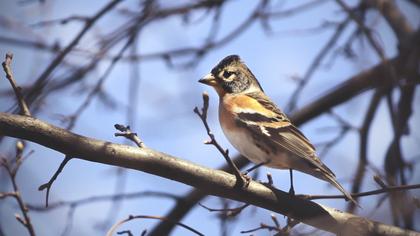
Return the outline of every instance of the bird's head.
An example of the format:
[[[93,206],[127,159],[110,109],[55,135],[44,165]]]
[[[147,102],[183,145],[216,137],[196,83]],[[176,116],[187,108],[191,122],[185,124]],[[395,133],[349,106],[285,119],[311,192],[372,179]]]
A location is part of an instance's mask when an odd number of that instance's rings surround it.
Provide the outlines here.
[[[259,83],[255,77],[245,64],[241,60],[239,56],[235,55],[231,55],[226,57],[217,64],[211,71],[211,72],[201,79],[200,78],[199,82],[213,87],[220,96],[224,96],[226,94],[230,94],[259,91],[263,91]]]

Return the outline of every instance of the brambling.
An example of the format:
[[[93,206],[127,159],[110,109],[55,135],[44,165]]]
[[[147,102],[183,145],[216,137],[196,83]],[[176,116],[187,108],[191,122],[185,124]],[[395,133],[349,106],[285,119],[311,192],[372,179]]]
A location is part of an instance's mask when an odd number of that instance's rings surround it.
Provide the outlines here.
[[[250,70],[237,55],[231,55],[226,57],[213,68],[210,73],[198,81],[214,88],[219,96],[219,120],[224,133],[233,146],[244,156],[257,165],[248,170],[249,171],[264,164],[269,167],[290,170],[291,187],[289,193],[294,194],[292,175],[292,169],[300,171],[330,183],[343,193],[348,199],[357,204],[350,194],[338,183],[333,172],[318,158],[313,145],[297,127],[293,125],[286,115],[266,96],[259,82]]]

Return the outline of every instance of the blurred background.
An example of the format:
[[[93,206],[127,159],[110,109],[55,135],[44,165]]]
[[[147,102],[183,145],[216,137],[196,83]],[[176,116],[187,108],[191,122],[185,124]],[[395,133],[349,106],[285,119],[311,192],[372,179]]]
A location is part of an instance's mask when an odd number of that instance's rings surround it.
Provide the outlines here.
[[[14,54],[12,65],[15,78],[24,91],[31,110],[37,118],[92,138],[133,145],[122,138],[114,137],[116,123],[129,125],[149,147],[207,167],[218,168],[226,163],[216,148],[202,143],[208,139],[201,121],[193,111],[194,106],[202,106],[201,92],[208,91],[210,95],[209,124],[219,142],[234,158],[238,153],[228,142],[221,131],[217,116],[218,100],[216,92],[196,82],[211,70],[218,61],[230,54],[238,54],[253,72],[266,92],[287,114],[291,115],[342,85],[346,80],[390,59],[403,57],[403,53],[415,51],[412,36],[419,30],[419,0],[382,1],[288,1],[284,0],[248,1],[233,0],[207,1],[102,1],[2,0],[0,18],[0,56],[10,52]],[[389,185],[415,184],[420,182],[418,161],[420,157],[419,96],[414,90],[418,81],[418,52],[414,56],[415,76],[407,76],[406,70],[397,68],[390,85],[374,89],[367,89],[300,126],[305,135],[315,144],[323,162],[335,172],[339,181],[348,190],[359,192],[381,188],[372,178],[376,175]],[[49,180],[64,158],[62,154],[29,142],[24,153],[34,150],[19,169],[16,179],[24,200],[30,207],[30,215],[37,235],[103,235],[113,224],[129,215],[166,216],[177,204],[173,197],[165,197],[158,193],[169,193],[182,198],[192,190],[189,186],[148,174],[75,159],[69,162],[52,187],[49,199],[51,206],[62,201],[60,206],[45,209],[45,191],[38,191],[38,187]],[[383,194],[360,198],[360,209],[349,206],[341,199],[318,200],[319,203],[400,227],[420,230],[420,213],[414,202],[420,190],[410,190],[393,197]],[[233,218],[195,205],[180,221],[207,235],[241,235],[241,231],[257,228],[261,223],[272,224],[270,211],[249,206]],[[0,199],[0,235],[27,235],[26,229],[14,218],[19,208],[13,198]],[[336,190],[324,182],[307,175],[294,172],[296,194],[339,194]],[[289,171],[261,167],[254,177],[265,181],[267,172],[272,173],[275,187],[285,191],[289,189]],[[14,112],[16,108],[14,95],[7,80],[0,80],[1,112]],[[121,226],[120,230],[130,229],[137,236],[144,230],[151,232],[161,221],[146,219],[129,222]],[[216,209],[238,207],[240,203],[209,196],[200,200],[201,204]],[[0,144],[0,155],[13,159],[15,139],[3,138]],[[328,235],[324,232],[299,223],[293,228],[292,234]],[[0,172],[0,192],[10,191],[11,183],[3,168]],[[170,235],[192,235],[183,228],[176,227]],[[402,15],[402,20],[394,24],[390,12]],[[266,235],[276,233],[260,229],[253,235]],[[402,101],[407,88],[412,89],[410,99]],[[371,122],[366,123],[369,106],[373,110]],[[407,117],[401,117],[407,107],[413,110]],[[281,225],[285,226],[286,218],[276,215]],[[364,130],[368,139],[362,140]],[[399,152],[392,149],[397,144]],[[403,125],[394,124],[405,121]]]

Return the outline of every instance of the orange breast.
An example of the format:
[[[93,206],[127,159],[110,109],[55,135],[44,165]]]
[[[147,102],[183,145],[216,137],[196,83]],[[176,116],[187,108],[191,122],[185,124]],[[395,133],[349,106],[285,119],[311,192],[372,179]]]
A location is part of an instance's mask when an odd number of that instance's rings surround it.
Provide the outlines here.
[[[230,130],[234,128],[235,124],[235,119],[234,106],[235,106],[232,102],[232,96],[228,95],[226,95],[221,98],[219,106],[219,120],[222,127],[224,129]]]
[[[219,117],[220,121],[226,128],[230,128],[234,125],[234,121],[237,113],[244,112],[253,113],[254,111],[267,116],[268,117],[275,117],[276,113],[267,109],[256,100],[248,96],[244,95],[237,95],[239,94],[233,95],[227,94],[221,98],[219,106]]]

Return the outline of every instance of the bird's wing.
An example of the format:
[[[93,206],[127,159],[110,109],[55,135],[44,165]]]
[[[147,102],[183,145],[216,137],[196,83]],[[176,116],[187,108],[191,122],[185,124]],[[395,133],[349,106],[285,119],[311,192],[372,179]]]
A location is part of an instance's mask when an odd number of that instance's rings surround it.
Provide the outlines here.
[[[263,110],[259,111],[255,110],[252,112],[246,111],[238,113],[236,119],[237,124],[249,130],[255,138],[257,138],[261,141],[265,142],[269,147],[273,148],[277,147],[289,152],[298,157],[303,158],[315,167],[328,174],[334,176],[333,172],[320,161],[315,152],[315,148],[305,136],[298,128],[294,126],[283,112],[266,96],[260,93],[250,93],[246,95],[258,101],[264,109],[274,112],[273,114]]]

